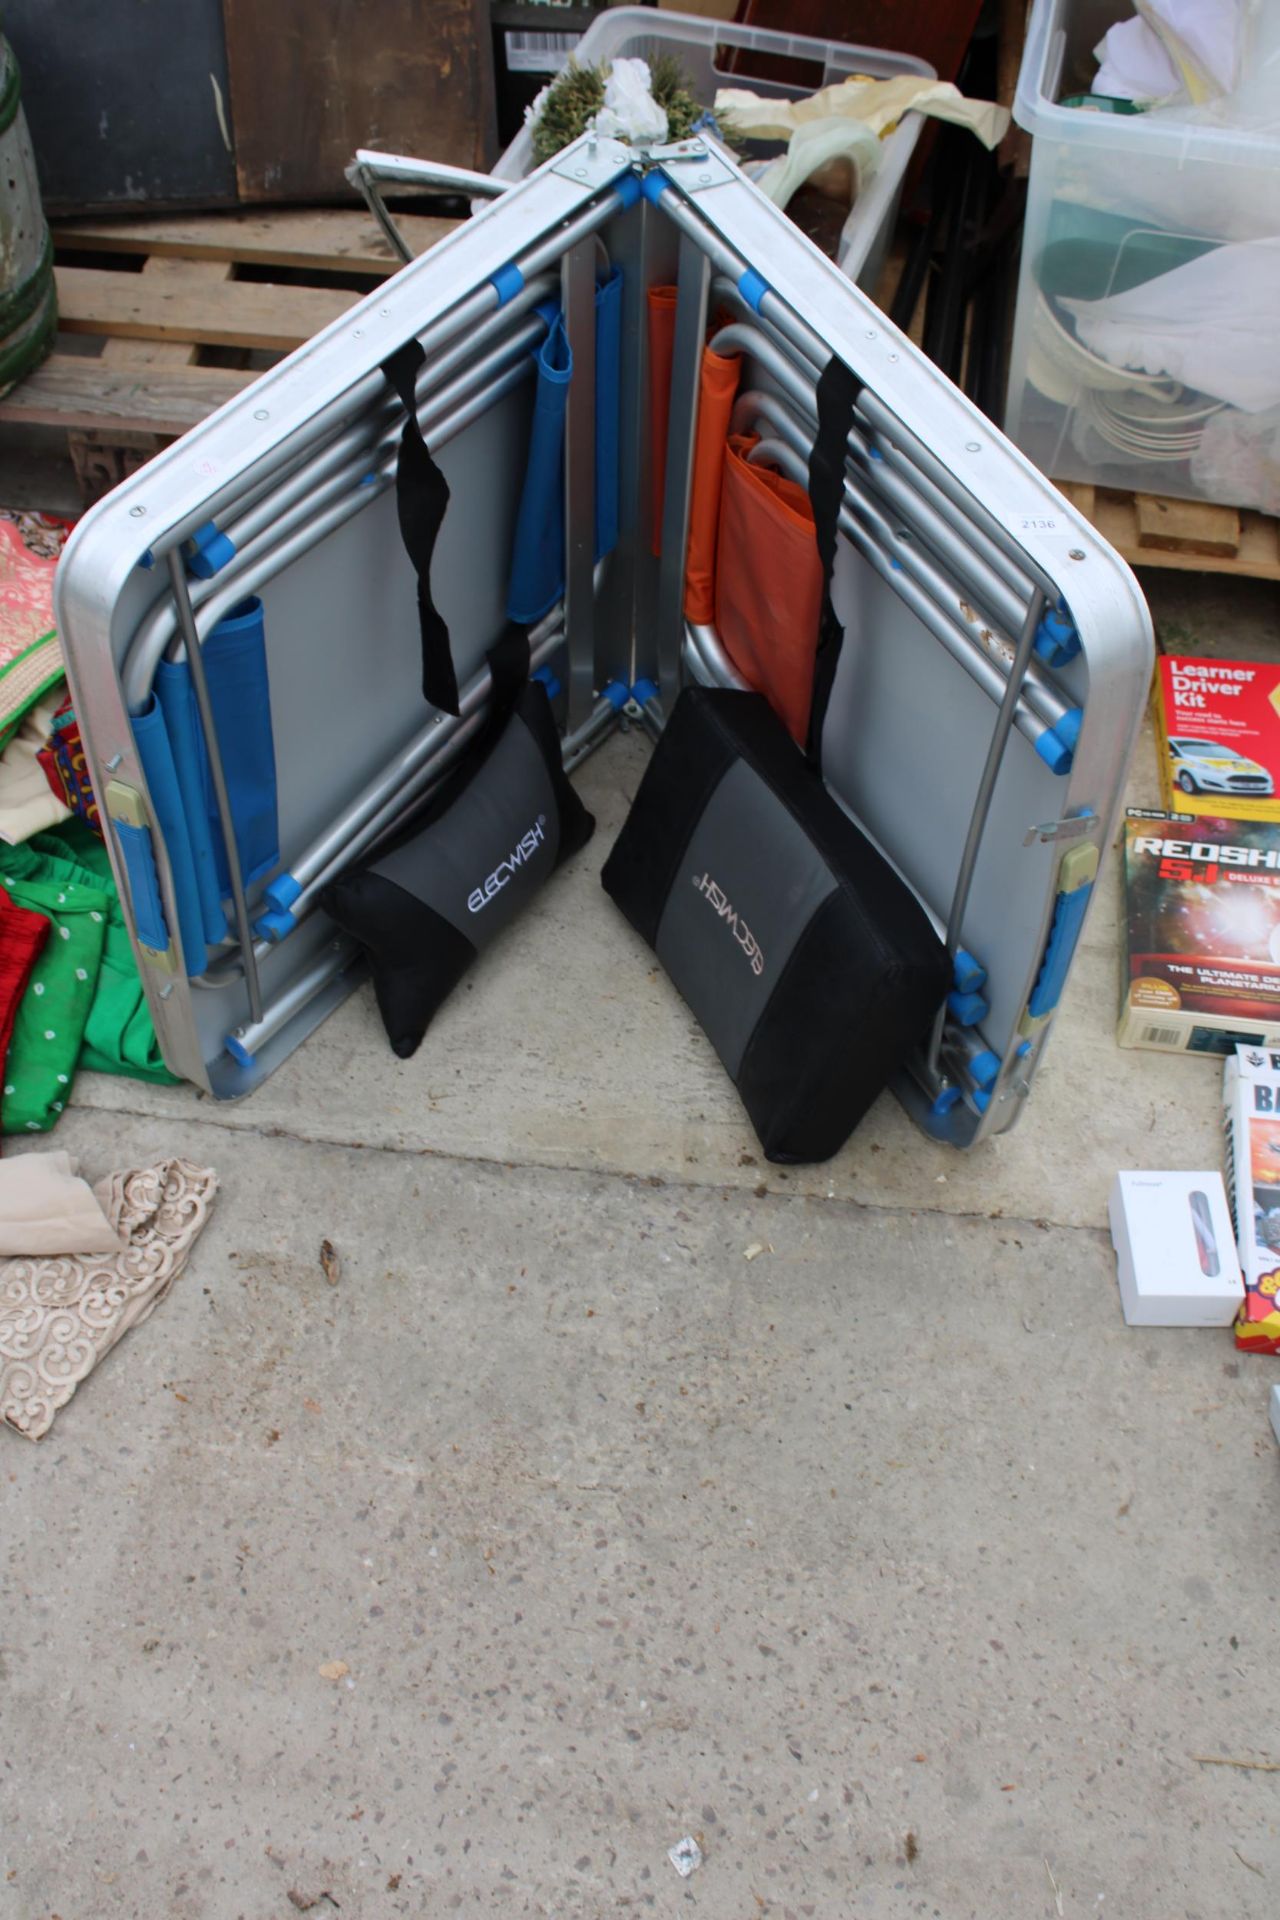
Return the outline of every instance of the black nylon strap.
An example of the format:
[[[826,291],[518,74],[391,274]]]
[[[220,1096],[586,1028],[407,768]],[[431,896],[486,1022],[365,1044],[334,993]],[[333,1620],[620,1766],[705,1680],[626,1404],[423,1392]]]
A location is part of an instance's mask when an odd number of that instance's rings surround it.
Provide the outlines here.
[[[811,766],[820,767],[823,724],[845,634],[831,600],[831,582],[836,551],[838,516],[843,497],[846,449],[856,403],[864,383],[834,355],[820,374],[816,390],[818,422],[809,462],[808,486],[823,577],[823,600],[815,665],[806,754]]]
[[[486,655],[492,678],[488,705],[482,724],[438,785],[426,806],[410,804],[408,819],[379,852],[388,852],[418,834],[428,824],[443,815],[473,779],[501,735],[529,675],[530,651],[527,630],[510,622]]]
[[[403,543],[416,572],[422,655],[422,692],[428,703],[453,716],[459,713],[459,697],[448,628],[431,597],[430,572],[435,545],[450,497],[447,482],[431,455],[418,423],[415,395],[416,375],[426,355],[419,341],[412,337],[383,364],[382,370],[407,412],[398,455],[396,484],[398,516]]]
[[[484,721],[446,780],[445,789],[451,795],[466,786],[499,738],[516,705],[519,694],[529,678],[531,655],[527,629],[509,621],[498,639],[487,652],[485,658],[491,674],[491,687]]]
[[[529,674],[531,655],[527,629],[510,621],[500,637],[489,650],[486,657],[492,676],[492,687],[490,697],[490,714],[497,723],[505,720]]]

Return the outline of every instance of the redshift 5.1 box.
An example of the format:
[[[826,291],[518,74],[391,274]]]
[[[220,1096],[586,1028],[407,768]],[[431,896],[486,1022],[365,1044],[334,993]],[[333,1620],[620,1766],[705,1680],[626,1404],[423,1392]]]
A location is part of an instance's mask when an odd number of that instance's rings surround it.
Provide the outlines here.
[[[1131,809],[1126,817],[1123,850],[1127,930],[1119,1044],[1168,1051],[1231,1054],[1237,1044],[1280,1050],[1280,825],[1145,812]]]
[[[1155,710],[1162,797],[1166,809],[1202,816],[1280,822],[1280,665],[1162,655],[1156,669]]]
[[[1280,1058],[1280,1052],[1241,1046],[1225,1063],[1223,1091],[1226,1150],[1226,1180],[1245,1288],[1244,1299],[1235,1323],[1235,1344],[1243,1349],[1273,1354],[1280,1352]]]

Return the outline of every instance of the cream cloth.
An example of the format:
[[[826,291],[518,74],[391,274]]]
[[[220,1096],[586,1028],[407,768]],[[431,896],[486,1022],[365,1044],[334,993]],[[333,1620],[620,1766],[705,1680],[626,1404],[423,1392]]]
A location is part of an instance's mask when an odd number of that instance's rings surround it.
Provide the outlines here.
[[[917,111],[970,129],[988,148],[995,148],[1009,127],[1010,113],[1005,107],[965,98],[953,84],[906,75],[883,81],[854,77],[793,102],[762,97],[746,89],[727,88],[716,91],[715,111],[730,132],[747,137],[790,140],[788,151],[754,178],[756,186],[777,204],[784,207],[801,184],[827,163],[840,158],[851,161],[860,184],[876,169],[879,140],[894,128],[905,111]]]
[[[213,1171],[171,1158],[152,1167],[110,1175],[94,1189],[108,1220],[125,1243],[116,1254],[11,1260],[0,1268],[0,1419],[33,1440],[43,1436],[84,1378],[125,1333],[145,1319],[166,1295],[205,1224],[218,1183]]]
[[[15,845],[70,818],[70,809],[55,796],[36,755],[49,743],[54,715],[67,697],[65,682],[61,682],[30,709],[14,736],[0,754],[0,839]]]
[[[122,1243],[87,1183],[78,1176],[78,1162],[64,1150],[44,1153],[28,1153],[0,1161],[0,1257],[120,1252]]]

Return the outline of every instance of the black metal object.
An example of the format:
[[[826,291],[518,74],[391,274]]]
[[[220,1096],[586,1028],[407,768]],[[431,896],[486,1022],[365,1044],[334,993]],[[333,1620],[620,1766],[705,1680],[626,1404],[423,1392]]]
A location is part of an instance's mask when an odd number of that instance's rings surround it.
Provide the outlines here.
[[[5,0],[4,25],[23,71],[23,96],[46,208],[51,214],[145,206],[232,205],[238,198],[221,0],[183,0],[181,7],[149,4],[147,0],[58,0]]]
[[[904,329],[910,325],[923,290],[927,287],[922,349],[998,425],[1003,417],[1009,339],[1026,190],[1025,182],[1001,172],[997,157],[967,132],[950,127],[939,130],[918,197],[924,204],[889,314]],[[976,98],[990,97],[994,89],[994,43],[986,36],[975,36],[960,76],[961,90]]]
[[[498,136],[500,146],[505,147],[517,135],[523,123],[525,108],[532,103],[538,92],[554,77],[552,72],[544,70],[530,71],[509,64],[507,36],[581,36],[605,8],[605,4],[533,4],[528,0],[493,0],[491,9]]]

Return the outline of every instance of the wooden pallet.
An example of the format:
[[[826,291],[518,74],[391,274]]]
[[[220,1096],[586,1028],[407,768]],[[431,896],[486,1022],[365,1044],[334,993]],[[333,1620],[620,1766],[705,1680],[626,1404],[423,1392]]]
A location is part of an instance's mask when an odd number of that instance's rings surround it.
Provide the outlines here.
[[[348,310],[399,266],[371,218],[355,211],[311,210],[285,213],[176,216],[170,219],[78,220],[54,227],[60,329],[57,350],[0,403],[0,422],[64,430],[85,499],[94,499],[248,385],[261,370]],[[424,251],[455,228],[456,221],[412,215],[398,221],[415,253]],[[283,269],[290,284],[268,277]]]
[[[1276,580],[1280,580],[1280,520],[1250,510],[1105,489],[1079,483],[1057,481],[1058,488],[1130,564]]]

